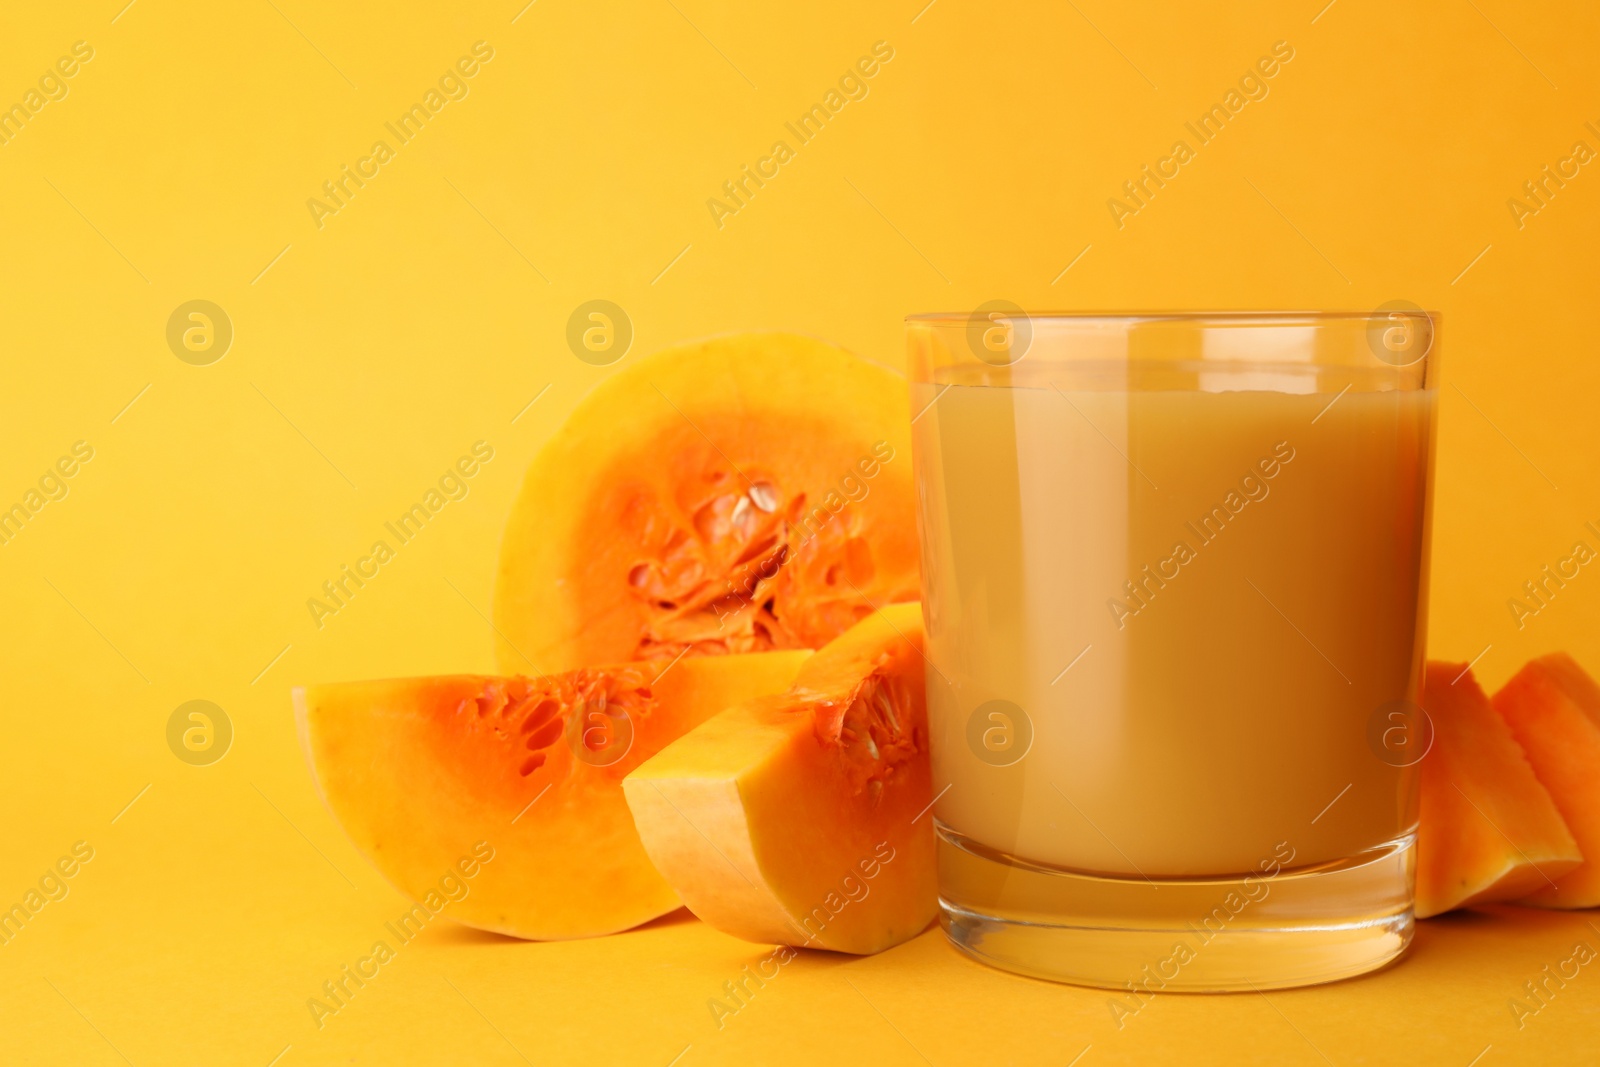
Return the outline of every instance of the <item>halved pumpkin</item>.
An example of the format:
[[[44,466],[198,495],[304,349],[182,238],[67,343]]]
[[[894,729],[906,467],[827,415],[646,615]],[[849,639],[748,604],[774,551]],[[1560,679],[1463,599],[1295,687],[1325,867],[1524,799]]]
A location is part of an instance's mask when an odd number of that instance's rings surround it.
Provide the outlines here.
[[[1473,904],[1517,899],[1553,882],[1583,862],[1578,847],[1546,789],[1540,783],[1513,734],[1464,664],[1428,663],[1425,675],[1422,703],[1433,723],[1434,744],[1422,761],[1415,914],[1423,918]]]
[[[934,917],[937,904],[935,842],[932,826],[920,606],[914,603],[890,606],[861,622],[807,661],[787,694],[739,704],[700,725],[632,772],[622,783],[647,853],[690,909],[712,926],[747,940],[866,954],[882,950],[920,933]]]
[[[1493,697],[1493,704],[1524,751],[1535,774],[1550,795],[1586,860],[1581,866],[1540,886],[1525,899],[1525,903],[1558,908],[1585,908],[1600,905],[1600,688],[1569,655],[1558,653],[1530,661]]]
[[[677,896],[652,866],[638,839],[619,784],[628,772],[706,717],[741,700],[785,690],[809,652],[790,651],[591,668],[538,678],[467,675],[318,685],[293,691],[301,742],[324,800],[355,844],[399,890],[420,902],[481,841],[494,851],[461,900],[448,903],[443,914],[468,925],[524,938],[553,939],[593,936],[629,928],[680,906]]]
[[[721,337],[672,349],[629,365],[593,390],[531,464],[503,538],[494,606],[498,662],[506,672],[568,669],[589,664],[694,654],[820,647],[870,612],[873,605],[918,597],[918,556],[912,488],[907,386],[903,377],[819,340],[777,333]]]

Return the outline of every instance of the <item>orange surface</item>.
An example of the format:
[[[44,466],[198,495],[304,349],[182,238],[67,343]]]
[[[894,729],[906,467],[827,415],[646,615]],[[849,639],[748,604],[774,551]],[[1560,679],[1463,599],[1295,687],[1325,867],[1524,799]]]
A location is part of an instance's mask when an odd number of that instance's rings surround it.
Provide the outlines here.
[[[321,805],[299,754],[287,692],[294,683],[494,670],[489,613],[499,534],[529,460],[585,393],[615,369],[582,362],[567,345],[567,321],[585,301],[610,299],[631,317],[634,355],[721,331],[794,329],[898,367],[904,314],[1005,300],[1031,307],[1374,307],[1403,298],[1446,314],[1429,632],[1432,658],[1468,661],[1492,691],[1530,657],[1558,649],[1600,663],[1600,573],[1592,561],[1524,612],[1507,605],[1582,540],[1600,549],[1600,365],[1593,357],[1600,176],[1571,146],[1600,147],[1600,11],[1578,4],[1249,0],[1228,5],[821,3],[794,8],[713,0],[488,0],[391,8],[292,1],[64,0],[9,7],[0,45],[0,106],[41,94],[24,130],[0,143],[6,255],[0,257],[0,506],[39,505],[0,545],[0,668],[8,686],[0,760],[0,903],[18,902],[80,840],[94,853],[0,954],[0,1061],[45,1065],[335,1064],[710,1063],[1070,1063],[1215,1063],[1451,1065],[1592,1063],[1600,1038],[1600,978],[1589,963],[1519,1029],[1507,1004],[1599,936],[1595,914],[1502,910],[1423,923],[1414,954],[1391,972],[1323,990],[1199,999],[1160,997],[1117,1033],[1102,994],[1014,979],[960,959],[932,933],[878,958],[795,960],[719,1031],[705,1003],[764,953],[688,921],[586,943],[514,944],[432,923],[319,1031],[305,1005],[409,906],[352,849]],[[232,748],[209,767],[182,762],[168,745],[168,719],[190,700],[209,700],[229,717]],[[328,616],[306,607],[350,565],[372,571],[374,541],[432,491],[429,520]],[[1186,130],[1281,40],[1295,51],[1220,133],[1202,145]],[[1193,155],[1120,226],[1107,205],[1182,137]],[[802,142],[786,129],[860,63],[870,70],[823,129]],[[780,169],[739,206],[707,208],[746,165]],[[403,141],[386,130],[433,90],[439,112]],[[225,310],[225,332],[173,312],[198,299]],[[494,457],[440,486],[480,440]],[[338,177],[348,190],[333,214],[323,186]]]

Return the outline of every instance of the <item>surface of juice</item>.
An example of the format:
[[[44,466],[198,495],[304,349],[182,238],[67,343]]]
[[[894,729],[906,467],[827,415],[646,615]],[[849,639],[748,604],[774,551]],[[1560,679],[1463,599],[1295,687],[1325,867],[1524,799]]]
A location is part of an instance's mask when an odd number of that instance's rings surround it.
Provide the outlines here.
[[[1334,862],[1404,838],[1416,824],[1414,771],[1373,745],[1400,702],[1417,700],[1423,644],[1433,391],[1120,391],[1060,389],[1043,386],[914,385],[928,635],[930,720],[940,824],[985,848],[1037,865],[1112,876],[1160,878],[1238,875],[1290,854],[1294,868]]]

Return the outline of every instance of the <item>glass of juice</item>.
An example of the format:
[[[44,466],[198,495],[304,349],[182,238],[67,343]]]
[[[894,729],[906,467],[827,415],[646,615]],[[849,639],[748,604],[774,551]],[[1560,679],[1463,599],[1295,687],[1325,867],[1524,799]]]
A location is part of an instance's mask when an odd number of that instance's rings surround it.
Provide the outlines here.
[[[942,923],[952,943],[983,962],[1033,976],[1116,989],[1122,1014],[1136,1013],[1159,990],[1266,989],[1330,981],[1375,969],[1402,955],[1412,936],[1418,762],[1431,742],[1431,725],[1417,703],[1423,663],[1439,318],[1409,305],[1375,313],[1026,314],[1018,308],[907,319]]]

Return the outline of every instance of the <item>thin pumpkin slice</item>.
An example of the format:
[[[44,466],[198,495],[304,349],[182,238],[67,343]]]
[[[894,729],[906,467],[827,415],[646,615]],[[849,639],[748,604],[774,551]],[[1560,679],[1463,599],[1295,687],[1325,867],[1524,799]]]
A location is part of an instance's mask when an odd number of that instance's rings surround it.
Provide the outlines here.
[[[470,882],[470,893],[442,908],[445,916],[467,925],[529,939],[578,938],[624,930],[677,908],[680,901],[644,853],[621,792],[622,777],[674,739],[721,708],[758,695],[784,691],[809,652],[787,651],[588,668],[541,678],[466,675],[314,685],[293,691],[301,743],[324,801],[360,851],[405,895],[422,902],[480,841],[493,857]]]
[[[1586,861],[1548,884],[1542,882],[1523,902],[1555,908],[1586,908],[1600,905],[1600,687],[1569,655],[1560,652],[1530,661],[1493,697],[1493,705],[1506,722],[1575,839]]]
[[[935,916],[937,904],[935,842],[932,825],[920,605],[912,603],[885,608],[852,628],[806,661],[787,694],[754,700],[726,710],[688,733],[631,773],[622,784],[647,854],[692,911],[715,928],[747,940],[864,954],[880,951],[919,934]]]
[[[1421,763],[1415,914],[1421,919],[1472,904],[1515,900],[1552,883],[1582,863],[1582,854],[1549,793],[1539,781],[1512,732],[1464,664],[1428,663],[1421,702],[1433,722],[1434,744]]]
[[[634,362],[605,380],[584,399],[531,465],[503,536],[494,606],[498,661],[504,671],[561,670],[598,663],[704,654],[820,647],[871,612],[873,605],[918,597],[918,558],[909,443],[909,397],[904,377],[817,339],[775,333],[720,337],[683,346]]]

